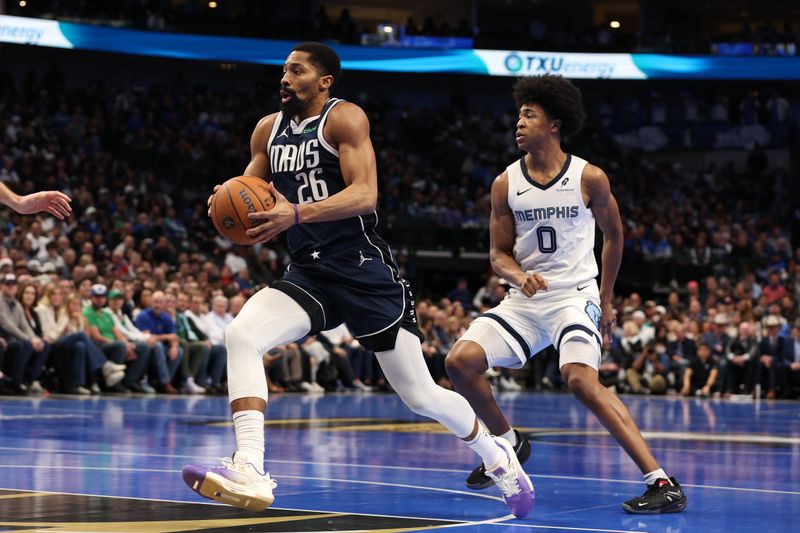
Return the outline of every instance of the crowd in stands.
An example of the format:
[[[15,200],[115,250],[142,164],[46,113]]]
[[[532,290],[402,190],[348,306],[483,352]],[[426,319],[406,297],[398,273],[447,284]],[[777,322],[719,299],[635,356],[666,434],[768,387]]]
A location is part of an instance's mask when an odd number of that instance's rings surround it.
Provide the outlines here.
[[[57,70],[21,79],[0,71],[0,179],[22,194],[43,188],[64,190],[73,198],[74,214],[67,222],[0,212],[0,308],[3,385],[8,392],[39,392],[43,389],[81,394],[103,391],[218,393],[225,392],[224,328],[253,292],[280,277],[289,258],[281,243],[237,248],[218,236],[206,215],[207,190],[221,177],[241,172],[251,130],[265,106],[276,107],[274,91],[259,87],[253,95],[186,84],[68,84]],[[764,152],[754,149],[745,167],[713,167],[694,173],[621,149],[607,136],[608,119],[657,124],[661,116],[652,101],[642,98],[637,116],[616,99],[586,95],[592,112],[584,136],[568,141],[572,149],[608,171],[626,223],[624,282],[648,265],[659,267],[658,280],[670,281],[674,292],[652,305],[631,294],[619,306],[620,330],[606,352],[604,374],[618,390],[659,390],[659,374],[674,391],[683,392],[687,367],[696,381],[709,364],[718,371],[707,392],[749,392],[760,383],[765,394],[790,394],[798,359],[794,324],[800,299],[798,233],[791,223],[797,193],[785,169],[770,168]],[[453,104],[432,109],[397,106],[373,98],[366,103],[381,173],[381,214],[390,243],[412,247],[414,234],[442,231],[432,244],[462,246],[468,243],[485,252],[491,179],[518,156],[512,140],[516,115]],[[298,390],[387,388],[373,355],[361,349],[343,329],[278,348],[264,357],[273,390]],[[504,295],[505,286],[492,281],[472,299],[465,281],[444,299],[426,297],[434,291],[419,286],[419,318],[430,372],[441,385],[449,386],[442,359],[474,315]],[[791,115],[769,112],[784,107],[774,95],[762,95],[754,115],[744,112],[750,93],[737,102],[729,94],[711,97],[726,102],[727,121],[789,121]],[[559,386],[554,355],[545,353],[530,365],[529,387]],[[666,114],[678,121],[711,120],[703,94],[692,95],[697,113]],[[502,372],[494,378],[501,389],[512,390],[520,385],[509,372]],[[415,283],[413,265],[401,254],[404,273]],[[705,343],[711,353],[702,366]]]
[[[476,9],[477,19],[474,26],[464,17],[453,23],[428,16],[411,18],[400,25],[403,34],[437,37],[472,37],[476,48],[516,50],[542,50],[568,52],[647,52],[689,54],[705,54],[719,52],[718,43],[746,43],[752,45],[752,51],[738,53],[796,55],[798,38],[792,22],[777,14],[773,20],[759,18],[745,19],[738,31],[714,31],[714,27],[724,28],[741,20],[738,10],[734,16],[722,9],[716,16],[707,12],[705,24],[686,6],[678,6],[666,13],[645,11],[636,30],[620,24],[610,26],[614,17],[598,22],[589,5],[577,5],[573,8],[581,14],[564,18],[563,10],[540,6],[498,11],[493,3],[485,2]],[[301,3],[293,10],[274,0],[257,2],[241,0],[178,2],[158,0],[118,0],[102,2],[63,1],[57,2],[6,2],[7,12],[13,15],[50,18],[150,30],[297,40],[324,40],[347,44],[360,44],[362,34],[376,33],[376,22],[356,19],[347,7],[337,6],[329,11],[324,3],[316,3],[313,14],[308,4]],[[387,11],[385,22],[391,22],[396,13]]]

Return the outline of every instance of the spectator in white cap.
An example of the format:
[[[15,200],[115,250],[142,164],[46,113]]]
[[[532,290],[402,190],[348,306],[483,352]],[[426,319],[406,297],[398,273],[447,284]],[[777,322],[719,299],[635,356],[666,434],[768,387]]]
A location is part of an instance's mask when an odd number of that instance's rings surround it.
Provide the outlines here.
[[[730,338],[727,333],[728,319],[724,313],[717,313],[712,320],[714,325],[713,330],[703,333],[700,340],[709,345],[712,351],[712,359],[719,361],[727,357],[727,350],[730,343]]]
[[[132,360],[136,360],[136,352],[128,344],[124,336],[115,326],[113,316],[105,307],[107,302],[107,289],[105,285],[95,284],[90,286],[90,295],[91,305],[83,309],[83,314],[88,324],[87,332],[92,340],[99,345],[107,359],[121,366],[126,360],[126,356]],[[126,387],[118,383],[110,389],[115,392],[127,392]],[[126,371],[126,380],[129,377]]]

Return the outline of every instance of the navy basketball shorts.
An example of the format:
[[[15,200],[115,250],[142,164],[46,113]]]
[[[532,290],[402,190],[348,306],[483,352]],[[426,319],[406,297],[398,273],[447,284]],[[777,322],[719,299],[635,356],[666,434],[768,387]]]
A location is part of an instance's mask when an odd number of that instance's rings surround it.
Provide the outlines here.
[[[309,250],[295,256],[284,277],[270,286],[285,293],[296,301],[311,317],[311,335],[333,328],[344,322],[358,341],[368,350],[383,351],[394,349],[397,333],[401,327],[423,338],[418,328],[413,295],[409,284],[398,275],[396,266],[387,249],[380,248],[361,240],[357,240],[351,244],[330,249]]]

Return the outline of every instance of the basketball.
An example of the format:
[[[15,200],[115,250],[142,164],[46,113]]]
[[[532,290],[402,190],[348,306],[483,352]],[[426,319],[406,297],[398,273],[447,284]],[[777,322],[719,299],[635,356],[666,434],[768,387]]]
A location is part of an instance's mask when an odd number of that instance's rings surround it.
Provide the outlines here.
[[[216,229],[224,237],[237,244],[243,245],[254,244],[245,232],[253,226],[247,217],[248,213],[271,210],[275,204],[275,200],[266,183],[263,179],[252,176],[239,176],[227,180],[213,196],[210,209],[211,218]]]

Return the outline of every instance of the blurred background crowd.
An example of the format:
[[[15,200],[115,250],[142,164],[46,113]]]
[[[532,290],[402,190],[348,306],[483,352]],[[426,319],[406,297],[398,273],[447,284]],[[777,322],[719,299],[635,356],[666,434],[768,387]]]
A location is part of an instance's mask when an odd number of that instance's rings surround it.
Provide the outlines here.
[[[19,66],[0,70],[0,179],[21,194],[46,188],[63,190],[73,198],[74,215],[66,221],[0,212],[0,363],[3,392],[17,394],[65,393],[83,395],[104,393],[225,394],[224,328],[254,292],[279,278],[290,260],[281,242],[237,248],[217,235],[206,215],[207,192],[223,177],[239,174],[248,159],[250,131],[260,116],[277,108],[275,81],[245,88],[149,76],[130,81],[93,78],[67,79],[58,67],[34,69]],[[605,384],[620,392],[660,394],[796,396],[800,369],[800,203],[786,154],[796,141],[798,106],[778,85],[771,89],[742,83],[723,86],[626,86],[619,92],[584,84],[588,122],[582,135],[566,140],[567,148],[607,170],[621,208],[626,231],[624,263],[617,287],[618,330],[605,348],[601,373]],[[502,299],[508,287],[491,276],[487,260],[491,180],[519,156],[513,145],[515,115],[506,86],[477,105],[459,89],[413,103],[392,98],[392,81],[382,81],[368,91],[357,76],[342,90],[368,110],[379,166],[381,232],[394,247],[404,276],[414,285],[430,371],[439,384],[449,386],[442,358],[473,318]],[[344,327],[265,353],[264,362],[273,392],[300,392],[388,390],[372,353],[363,350]],[[520,372],[489,372],[500,390],[560,389],[556,353],[547,349]],[[433,268],[424,260],[430,251],[455,254]],[[702,159],[704,152],[734,153],[736,157]]]
[[[73,198],[74,214],[67,222],[0,211],[0,390],[12,394],[70,393],[224,394],[226,390],[224,328],[251,295],[280,277],[290,259],[281,241],[249,247],[235,247],[217,235],[206,215],[205,201],[213,184],[240,173],[248,157],[250,131],[259,118],[277,108],[278,71],[242,65],[140,59],[83,52],[80,56],[16,48],[0,69],[0,179],[20,194],[42,189],[62,189]],[[605,384],[619,392],[658,394],[796,396],[800,366],[798,311],[800,289],[800,187],[793,177],[800,109],[792,84],[777,82],[646,82],[581,81],[587,113],[585,130],[564,146],[607,171],[625,223],[625,253],[617,287],[618,329],[605,348],[601,373]],[[135,29],[274,38],[311,39],[347,44],[544,50],[783,55],[796,55],[798,12],[781,0],[746,3],[676,1],[572,2],[569,18],[555,0],[456,3],[440,0],[401,8],[366,2],[327,2],[120,0],[99,3],[64,0],[56,2],[5,2],[5,13]],[[381,232],[394,247],[402,275],[414,285],[430,371],[439,384],[449,387],[443,357],[474,317],[498,302],[509,288],[488,269],[489,190],[494,177],[519,156],[513,140],[515,117],[507,83],[478,77],[429,78],[347,72],[336,92],[367,110],[379,167]],[[272,391],[388,390],[374,358],[342,327],[264,354]],[[521,372],[488,372],[495,386],[503,390],[562,388],[553,349],[542,352]]]

